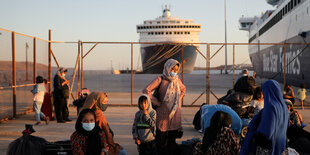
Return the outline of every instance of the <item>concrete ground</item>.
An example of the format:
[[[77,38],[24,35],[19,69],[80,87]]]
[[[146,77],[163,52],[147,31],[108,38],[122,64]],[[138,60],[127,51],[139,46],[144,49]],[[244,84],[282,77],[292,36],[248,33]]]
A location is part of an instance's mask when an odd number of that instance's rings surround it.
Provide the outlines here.
[[[139,109],[136,107],[121,107],[109,106],[105,114],[110,125],[115,134],[114,138],[116,142],[123,146],[127,151],[129,155],[133,155],[138,154],[136,147],[132,139],[131,130],[135,112]],[[60,124],[55,121],[51,121],[48,126],[44,124],[37,126],[33,126],[36,131],[33,135],[42,137],[51,142],[61,140],[68,140],[74,131],[75,122],[77,118],[76,114],[76,110],[74,107],[70,107],[70,118],[74,120],[68,123]],[[24,129],[24,124],[31,124],[35,123],[34,118],[34,113],[33,112],[19,117],[13,120],[7,121],[1,124],[0,125],[0,155],[5,154],[9,144],[11,142],[22,135],[21,133]],[[195,130],[192,125],[192,121],[195,114],[199,107],[183,107],[182,110],[182,122],[184,133],[182,139],[178,139],[178,143],[184,140],[190,139],[194,137],[202,138],[202,135]],[[299,109],[299,110],[308,126],[306,128],[307,131],[310,131],[310,108],[307,108],[304,110]]]
[[[100,75],[96,76],[86,76],[84,86],[88,88],[92,91],[103,91],[108,92],[109,100],[109,104],[130,104],[130,79],[129,75],[125,75],[117,76],[113,75],[105,76]],[[138,154],[133,139],[132,141],[131,129],[135,112],[139,109],[136,107],[123,107],[109,106],[105,114],[110,125],[115,134],[115,141],[123,146],[127,151],[129,155],[133,155]],[[59,124],[52,120],[49,125],[33,126],[36,131],[33,135],[42,137],[51,142],[61,140],[68,140],[74,131],[75,122],[77,118],[76,114],[76,110],[74,107],[70,107],[70,117],[74,121],[63,124]],[[21,133],[24,129],[25,124],[31,124],[35,123],[34,118],[34,113],[32,112],[25,115],[19,116],[16,119],[7,121],[0,124],[0,155],[5,154],[9,143],[22,135]],[[184,82],[187,87],[187,92],[184,101],[184,105],[190,105],[205,89],[205,75],[185,75],[185,79]],[[178,142],[196,137],[201,137],[202,135],[196,131],[194,129],[191,123],[195,114],[199,107],[184,107],[182,110],[182,121],[184,133],[183,138],[178,140]],[[212,75],[211,80],[211,88],[217,97],[221,97],[225,94],[227,90],[232,88],[232,75]],[[136,104],[141,91],[150,81],[156,77],[156,75],[135,75],[133,101],[134,104]],[[310,106],[308,105],[310,102],[310,95],[308,90],[306,102],[307,101],[305,110],[298,109],[302,115],[305,122],[308,126],[305,129],[310,132]],[[205,102],[205,94],[194,104],[197,105],[201,105],[201,103]],[[211,104],[215,104],[217,100],[214,96],[210,95]],[[258,86],[265,81],[264,79],[257,79]],[[25,100],[25,97],[18,97],[19,100]],[[18,104],[18,108],[25,107]],[[297,92],[297,88],[294,87],[294,91]],[[296,103],[299,109],[298,103]],[[0,114],[2,112],[0,108]]]

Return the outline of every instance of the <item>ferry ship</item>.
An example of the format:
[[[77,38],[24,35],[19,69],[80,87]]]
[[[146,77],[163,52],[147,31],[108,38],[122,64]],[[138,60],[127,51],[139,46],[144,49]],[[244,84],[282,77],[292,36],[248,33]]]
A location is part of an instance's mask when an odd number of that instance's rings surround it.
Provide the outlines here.
[[[239,19],[240,26],[240,30],[244,30],[249,32],[249,43],[287,43],[289,44],[285,47],[286,55],[286,82],[291,85],[300,86],[301,83],[305,83],[308,89],[310,85],[310,47],[302,43],[309,43],[310,37],[310,0],[266,0],[268,4],[275,6],[275,10],[268,10],[259,17],[258,16],[252,17],[243,17]],[[280,82],[283,82],[284,66],[284,45],[257,45],[249,45],[249,52],[250,58],[257,75],[265,78],[274,79]],[[291,44],[288,43],[299,43],[301,44]]]
[[[143,73],[154,74],[160,74],[163,70],[164,64],[168,59],[172,58],[179,61],[181,64],[182,60],[182,45],[179,43],[199,43],[199,36],[198,34],[201,30],[201,24],[193,23],[193,19],[180,19],[176,17],[172,17],[170,10],[166,5],[164,10],[163,8],[163,15],[153,20],[145,20],[143,24],[136,25],[137,31],[140,35],[139,42],[145,42],[151,44],[141,44],[140,50],[141,54]],[[199,46],[198,44],[188,44],[184,45],[183,60],[183,69],[184,73],[191,73],[194,67],[197,55],[196,50]]]

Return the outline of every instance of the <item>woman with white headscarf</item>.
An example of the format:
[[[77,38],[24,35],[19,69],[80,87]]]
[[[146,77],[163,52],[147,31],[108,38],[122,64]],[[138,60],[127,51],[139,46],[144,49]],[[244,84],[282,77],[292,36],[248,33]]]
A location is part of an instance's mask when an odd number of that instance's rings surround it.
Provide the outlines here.
[[[160,154],[176,154],[177,148],[176,142],[176,138],[181,136],[182,132],[181,117],[181,103],[182,99],[185,95],[186,89],[182,82],[179,78],[177,74],[179,72],[180,64],[179,62],[173,59],[166,60],[164,67],[163,74],[152,81],[143,91],[143,93],[148,94],[151,98],[152,104],[157,107],[156,110],[157,114],[156,131],[156,140],[158,152]],[[158,95],[155,98],[152,94],[155,89]]]
[[[68,104],[69,92],[69,82],[65,77],[65,76],[68,71],[66,68],[60,68],[54,78],[53,87],[54,85],[53,95],[54,103],[56,118],[58,123],[64,123],[67,121],[71,121],[69,118],[69,112],[67,102]]]

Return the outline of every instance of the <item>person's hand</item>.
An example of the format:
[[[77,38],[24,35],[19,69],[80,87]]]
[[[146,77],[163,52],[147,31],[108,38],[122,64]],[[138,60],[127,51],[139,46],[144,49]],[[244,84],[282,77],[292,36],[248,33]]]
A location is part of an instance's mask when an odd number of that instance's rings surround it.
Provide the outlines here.
[[[146,108],[143,108],[143,114],[146,115],[148,114],[148,112]]]
[[[135,140],[135,144],[140,145],[141,143],[141,141],[140,140],[136,138]]]

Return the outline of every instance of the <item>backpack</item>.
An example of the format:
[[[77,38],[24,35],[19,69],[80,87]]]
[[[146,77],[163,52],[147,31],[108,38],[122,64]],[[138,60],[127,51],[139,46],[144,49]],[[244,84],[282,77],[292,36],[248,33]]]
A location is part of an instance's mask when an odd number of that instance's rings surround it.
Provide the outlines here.
[[[161,80],[160,84],[159,84],[155,90],[153,92],[152,96],[156,98],[160,101],[159,96],[159,89],[161,85],[163,78],[163,76],[160,76]],[[157,108],[157,106],[152,104],[152,107],[155,111]]]
[[[238,80],[234,86],[234,90],[237,92],[242,92],[247,93],[251,95],[253,95],[256,88],[256,83],[254,78],[250,76],[246,76],[242,77]]]

